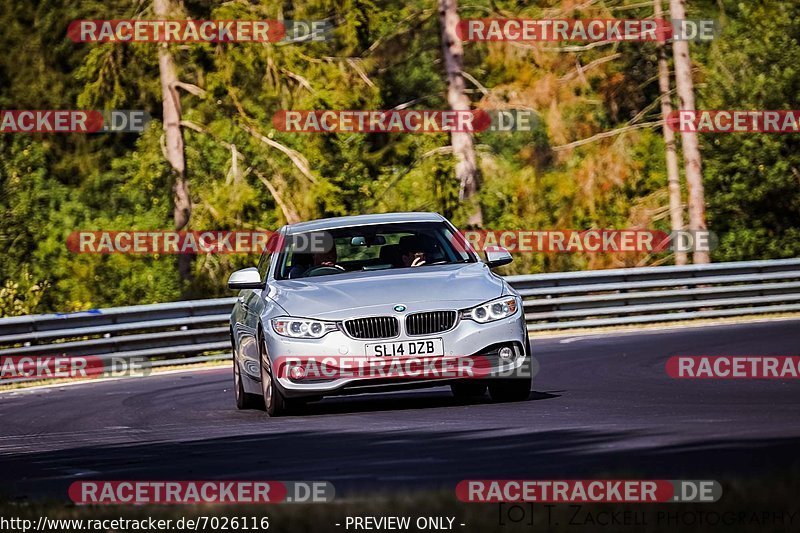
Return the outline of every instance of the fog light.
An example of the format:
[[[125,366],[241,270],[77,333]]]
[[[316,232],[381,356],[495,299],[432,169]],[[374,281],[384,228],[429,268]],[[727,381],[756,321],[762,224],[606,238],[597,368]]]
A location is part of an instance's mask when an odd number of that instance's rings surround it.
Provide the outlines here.
[[[510,347],[506,346],[501,348],[500,349],[498,353],[499,357],[504,360],[508,360],[512,358],[514,356],[514,352]]]
[[[296,380],[302,380],[305,376],[305,369],[299,366],[295,366],[290,369],[290,375],[291,379]]]

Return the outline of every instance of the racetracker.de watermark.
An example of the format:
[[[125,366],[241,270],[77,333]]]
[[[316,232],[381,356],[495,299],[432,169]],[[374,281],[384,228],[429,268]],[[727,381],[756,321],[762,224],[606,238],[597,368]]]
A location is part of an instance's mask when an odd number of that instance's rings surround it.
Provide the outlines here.
[[[151,118],[147,111],[139,110],[0,110],[0,133],[112,133],[141,132],[145,130]]]
[[[535,112],[528,110],[504,109],[480,109],[476,110],[279,110],[273,117],[273,126],[280,131],[290,133],[406,133],[417,134],[462,132],[466,133],[532,131],[538,128],[539,118]]]
[[[681,110],[672,112],[667,118],[666,123],[673,130],[683,132],[714,133],[800,133],[800,110]]]
[[[292,356],[278,357],[273,363],[273,372],[276,377],[287,379],[299,383],[308,382],[331,381],[339,379],[401,379],[405,380],[458,379],[473,379],[477,380],[533,377],[538,370],[539,366],[537,361],[533,361],[529,364],[517,365],[513,362],[521,356],[511,348],[503,358],[499,355],[448,356],[416,356],[411,353],[398,354],[393,353],[372,357],[342,356],[338,355],[326,356]],[[424,354],[425,344],[433,344],[431,340],[407,342],[405,348],[411,352],[417,347]],[[387,345],[383,349],[391,348]]]
[[[159,504],[182,505],[213,504],[258,504],[281,503],[324,503],[333,501],[335,497],[335,488],[330,482],[324,481],[138,481],[103,481],[83,480],[72,483],[68,490],[68,495],[73,502],[80,505],[104,505]]]
[[[476,251],[490,251],[500,247],[512,253],[656,253],[670,251],[710,251],[716,248],[718,240],[714,232],[704,231],[677,231],[669,233],[663,231],[634,229],[624,230],[592,229],[594,230],[466,230],[459,233],[454,240],[455,247],[464,250],[464,240]]]
[[[668,359],[665,365],[666,373],[672,378],[683,379],[800,379],[800,356],[673,356]]]
[[[53,379],[82,379],[132,377],[143,377],[151,374],[151,368],[147,359],[142,357],[119,357],[103,358],[94,356],[36,355],[0,356],[0,381],[6,382],[48,380]]]
[[[626,480],[590,479],[588,480],[463,480],[456,486],[456,495],[460,501],[472,503],[521,502],[558,503],[598,503],[602,502],[629,503],[686,502],[716,502],[722,497],[722,488],[719,482],[712,480]]]
[[[578,42],[653,41],[664,42],[668,40],[701,41],[712,41],[720,32],[719,24],[711,19],[693,20],[641,19],[560,19],[484,18],[482,19],[462,19],[457,28],[457,36],[463,41],[467,41]]]
[[[69,24],[67,35],[74,43],[104,43],[108,42],[127,43],[173,42],[178,43],[224,43],[228,42],[249,43],[321,41],[329,39],[333,25],[328,21],[322,20],[158,20],[129,19],[125,20],[76,20]]]
[[[132,230],[130,231],[77,231],[70,234],[67,239],[67,249],[74,253],[109,254],[115,253],[128,254],[260,254],[265,250],[276,251],[282,248],[284,241],[279,234],[269,231],[160,231]],[[324,252],[330,249],[330,243],[321,235],[318,241],[309,239],[310,251]]]

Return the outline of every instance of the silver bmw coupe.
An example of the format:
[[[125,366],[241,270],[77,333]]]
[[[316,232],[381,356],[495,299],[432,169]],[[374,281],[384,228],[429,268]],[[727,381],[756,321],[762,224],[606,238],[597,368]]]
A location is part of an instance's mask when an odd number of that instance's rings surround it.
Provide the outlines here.
[[[517,401],[527,399],[531,389],[531,355],[520,295],[490,269],[510,263],[513,257],[501,247],[487,252],[484,262],[447,219],[434,213],[394,213],[324,219],[284,226],[276,235],[278,245],[267,246],[257,266],[236,271],[229,277],[228,288],[240,291],[230,321],[236,407],[265,409],[271,417],[283,414],[298,404],[336,394],[350,394],[429,386],[449,385],[456,398],[477,398],[488,391],[494,401]]]

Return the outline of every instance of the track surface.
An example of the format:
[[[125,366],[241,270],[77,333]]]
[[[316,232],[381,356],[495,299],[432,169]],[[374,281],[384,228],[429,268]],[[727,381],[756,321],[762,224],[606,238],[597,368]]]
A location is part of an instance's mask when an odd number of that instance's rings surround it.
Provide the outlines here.
[[[495,405],[487,399],[466,405],[455,402],[446,388],[325,399],[293,417],[272,420],[260,411],[239,412],[234,408],[230,371],[219,369],[0,395],[0,494],[14,498],[49,496],[64,498],[67,485],[77,479],[225,479],[330,480],[341,494],[410,488],[452,488],[458,480],[472,478],[563,478],[627,473],[658,478],[745,476],[797,464],[800,445],[800,382],[757,380],[715,381],[675,381],[665,376],[663,363],[671,355],[800,355],[800,320],[535,340],[532,348],[541,365],[530,401]]]

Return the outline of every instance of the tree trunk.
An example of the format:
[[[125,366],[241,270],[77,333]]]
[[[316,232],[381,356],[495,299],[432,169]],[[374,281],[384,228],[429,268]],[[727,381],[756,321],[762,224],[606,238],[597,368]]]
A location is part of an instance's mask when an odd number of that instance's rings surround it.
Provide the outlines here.
[[[660,97],[663,123],[662,128],[666,149],[666,166],[668,182],[671,228],[673,232],[684,231],[683,208],[681,195],[679,166],[674,131],[667,124],[667,119],[672,111],[670,91],[670,77],[665,42],[657,41],[658,53],[658,66]],[[685,265],[688,261],[687,252],[676,250],[674,254],[676,265]],[[654,16],[656,20],[663,19],[662,0],[654,0]]]
[[[466,111],[471,109],[469,98],[465,95],[465,83],[462,75],[463,61],[463,45],[456,32],[459,21],[457,0],[438,0],[438,9],[441,31],[443,54],[448,83],[447,98],[451,110]],[[451,132],[451,145],[457,161],[455,169],[456,177],[460,184],[459,199],[467,203],[472,211],[468,220],[468,225],[480,227],[483,223],[481,206],[477,197],[480,186],[480,176],[473,141],[473,132]]]
[[[178,81],[175,64],[166,43],[158,43],[158,57],[162,92],[163,114],[163,127],[165,134],[165,148],[166,156],[171,167],[174,179],[173,186],[173,214],[175,230],[179,231],[187,228],[190,219],[192,207],[186,175],[186,171],[183,136],[180,124],[181,118],[180,100],[176,85]],[[153,7],[155,17],[162,20],[170,18],[175,12],[175,8],[170,0],[154,0]],[[179,272],[183,280],[191,279],[191,255],[179,254],[178,259]]]
[[[705,213],[705,205],[701,158],[698,139],[696,132],[683,131],[681,135],[688,195],[689,227],[690,231],[705,231],[707,227]],[[695,105],[691,67],[688,41],[673,38],[673,52],[675,68],[676,84],[680,111],[695,111]],[[670,19],[681,21],[685,20],[685,0],[670,0]],[[694,251],[693,256],[694,264],[710,263],[710,254],[706,251]]]

